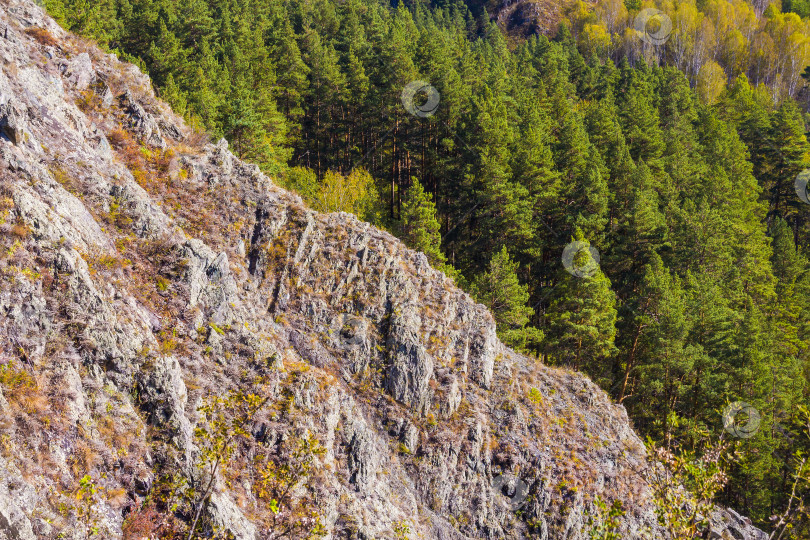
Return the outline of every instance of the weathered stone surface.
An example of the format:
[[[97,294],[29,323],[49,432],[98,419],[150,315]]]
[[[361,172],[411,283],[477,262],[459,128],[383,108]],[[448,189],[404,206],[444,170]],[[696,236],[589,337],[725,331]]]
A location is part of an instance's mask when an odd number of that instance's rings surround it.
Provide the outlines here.
[[[85,52],[72,58],[65,64],[64,71],[64,75],[67,82],[72,85],[78,90],[86,90],[95,79],[95,74],[89,54]]]
[[[108,108],[112,106],[114,99],[114,95],[111,89],[105,84],[100,88],[99,94],[103,108]]]
[[[411,312],[407,315],[397,314],[391,314],[389,337],[387,346],[391,356],[391,363],[386,376],[386,390],[397,400],[406,404],[418,413],[428,410],[430,403],[430,388],[429,383],[432,379],[434,363],[432,358],[427,352],[416,332],[419,326],[415,312]]]
[[[208,508],[212,523],[216,531],[221,534],[227,532],[236,540],[252,540],[256,538],[256,528],[244,515],[238,507],[226,494],[220,492],[216,492],[212,494],[210,506]]]
[[[138,133],[139,137],[149,145],[155,147],[162,149],[166,148],[166,143],[161,133],[160,127],[157,121],[143,106],[134,96],[129,89],[121,97],[121,102],[126,111],[129,116],[130,123],[130,127]]]
[[[708,539],[759,540],[767,540],[769,535],[753,526],[749,518],[741,516],[736,512],[730,509],[725,509],[717,508],[710,516],[711,523],[710,530],[708,534]]]
[[[26,511],[34,507],[36,503],[36,495],[32,489],[19,479],[19,471],[11,468],[5,460],[0,457],[0,540],[34,540],[38,537],[34,535],[32,526]]]
[[[148,414],[147,421],[151,424],[157,426],[169,426],[176,435],[174,440],[180,449],[189,452],[192,447],[192,427],[186,415],[187,393],[178,361],[174,356],[159,358],[149,376],[141,385],[141,396]]]
[[[16,145],[22,144],[25,137],[24,125],[25,127],[25,110],[14,100],[10,100],[5,103],[0,103],[0,133],[4,136],[11,142]]]

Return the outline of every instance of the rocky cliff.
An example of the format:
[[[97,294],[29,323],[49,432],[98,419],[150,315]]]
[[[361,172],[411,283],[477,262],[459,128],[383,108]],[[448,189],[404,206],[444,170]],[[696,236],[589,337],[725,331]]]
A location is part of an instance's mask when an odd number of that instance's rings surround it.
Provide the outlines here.
[[[30,0],[0,0],[0,459],[0,539],[182,537],[199,509],[198,536],[242,539],[288,537],[453,539],[474,538],[581,539],[600,515],[595,500],[622,501],[626,513],[618,521],[625,538],[661,538],[647,480],[650,469],[645,450],[623,411],[587,378],[569,370],[547,368],[504,347],[497,339],[491,315],[395,238],[345,214],[316,214],[254,167],[235,158],[224,141],[212,145],[154,97],[149,79],[136,68],[63,31]],[[228,451],[217,468],[210,467],[218,426],[240,416],[232,396],[254,394],[262,399],[237,434],[220,446]],[[762,538],[762,534],[733,512],[718,512],[713,534],[720,538]]]

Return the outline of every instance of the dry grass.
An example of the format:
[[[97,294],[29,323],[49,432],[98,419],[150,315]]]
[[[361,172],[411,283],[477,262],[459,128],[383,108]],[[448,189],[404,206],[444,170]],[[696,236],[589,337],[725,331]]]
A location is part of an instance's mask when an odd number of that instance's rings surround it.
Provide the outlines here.
[[[99,50],[98,46],[96,41],[90,38],[80,36],[72,34],[69,34],[66,40],[69,46],[71,54],[77,55],[83,53],[88,53],[93,61],[97,61],[102,53],[104,52]]]
[[[120,150],[128,146],[132,140],[132,138],[129,133],[124,130],[119,128],[114,130],[107,134],[108,140],[113,147]]]
[[[116,256],[106,255],[101,255],[97,257],[85,257],[91,275],[95,276],[101,272],[108,273],[115,273],[118,271],[131,266],[131,261]]]
[[[98,94],[93,89],[89,89],[80,92],[79,96],[76,101],[78,107],[86,114],[100,111],[102,108],[102,103]]]
[[[79,440],[70,460],[70,464],[71,472],[74,478],[81,478],[83,475],[88,474],[96,468],[101,462],[101,456],[84,440]]]
[[[196,150],[192,153],[200,152],[208,144],[212,142],[210,135],[209,135],[201,130],[193,130],[186,139],[185,144],[189,147]]]
[[[66,170],[61,163],[59,156],[57,156],[49,167],[49,171],[54,180],[60,184],[63,188],[76,197],[81,197],[81,193],[83,186],[80,180]]]
[[[124,521],[122,531],[124,540],[137,540],[159,538],[182,538],[186,537],[180,532],[185,529],[185,525],[173,514],[158,506],[155,502],[150,500],[142,506],[137,507],[127,515]]]
[[[32,27],[27,28],[24,32],[28,35],[33,38],[42,45],[47,46],[55,46],[58,42],[56,38],[47,30],[43,28],[39,27]]]
[[[26,370],[23,366],[13,362],[8,362],[0,366],[0,385],[7,400],[14,410],[23,412],[28,415],[36,416],[48,410],[48,400],[36,378]]]

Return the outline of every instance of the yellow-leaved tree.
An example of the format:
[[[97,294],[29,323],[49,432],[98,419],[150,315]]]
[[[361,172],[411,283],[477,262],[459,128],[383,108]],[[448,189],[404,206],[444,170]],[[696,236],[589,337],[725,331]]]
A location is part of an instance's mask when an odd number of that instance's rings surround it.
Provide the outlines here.
[[[703,102],[709,105],[716,103],[726,86],[727,77],[724,70],[717,62],[710,60],[703,65],[698,73],[697,84],[697,90],[699,95]]]
[[[286,187],[297,192],[311,208],[322,213],[339,212],[345,212],[353,214],[376,225],[381,225],[382,208],[380,196],[374,178],[365,169],[355,168],[347,176],[330,170],[319,180],[313,170],[300,167],[296,167],[289,170],[282,181]]]

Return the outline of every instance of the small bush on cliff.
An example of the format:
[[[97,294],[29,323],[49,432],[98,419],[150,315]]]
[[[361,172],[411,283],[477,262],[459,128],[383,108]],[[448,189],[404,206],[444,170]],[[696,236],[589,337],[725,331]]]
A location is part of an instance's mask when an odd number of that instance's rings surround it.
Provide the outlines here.
[[[381,224],[383,212],[381,199],[374,180],[368,172],[361,168],[354,169],[347,176],[337,172],[329,171],[319,180],[314,171],[301,167],[296,167],[288,170],[283,177],[282,181],[286,188],[296,191],[309,206],[320,212],[345,212],[355,214],[359,218],[377,225]]]
[[[54,46],[58,43],[55,37],[47,30],[43,28],[39,27],[30,27],[25,30],[25,33],[34,38],[38,42],[42,45],[47,46]]]
[[[253,491],[260,505],[270,509],[271,513],[266,515],[262,525],[263,535],[267,540],[286,538],[316,539],[324,536],[326,532],[309,497],[299,498],[294,497],[295,491],[314,474],[317,464],[317,459],[325,454],[325,450],[313,435],[307,434],[286,444],[286,450],[284,459],[274,456],[264,445],[259,445],[259,452],[254,460],[254,464],[258,479],[254,484]]]
[[[651,467],[649,478],[655,500],[659,523],[668,531],[671,539],[699,538],[708,525],[708,518],[714,506],[715,499],[725,486],[728,479],[725,470],[731,457],[731,444],[724,442],[706,444],[701,454],[691,450],[684,450],[678,453],[665,448],[654,448],[654,454],[660,462]]]
[[[195,431],[195,443],[200,452],[197,466],[198,472],[191,481],[165,479],[161,484],[161,502],[165,509],[188,517],[189,525],[184,537],[190,540],[211,524],[205,523],[205,511],[219,479],[232,486],[249,484],[255,501],[249,510],[252,520],[265,540],[286,538],[309,539],[321,538],[325,533],[312,499],[299,488],[306,482],[308,486],[319,469],[319,459],[326,451],[312,434],[287,438],[281,445],[270,445],[260,441],[250,430],[257,418],[269,408],[270,397],[236,389],[223,397],[217,396],[211,398],[199,409],[203,417]],[[139,517],[131,521],[139,524],[144,520]],[[143,512],[150,512],[148,505]]]
[[[622,536],[618,531],[619,530],[620,520],[625,514],[621,500],[615,500],[610,505],[598,495],[593,503],[594,509],[591,513],[588,520],[588,538],[591,540],[621,540]]]
[[[255,416],[268,402],[269,398],[239,391],[229,393],[226,397],[215,396],[199,409],[204,418],[195,431],[195,439],[200,452],[200,459],[198,464],[200,480],[192,484],[188,494],[192,511],[192,521],[187,540],[193,539],[201,515],[211,496],[218,476],[233,456],[240,441],[251,437],[248,430]]]

